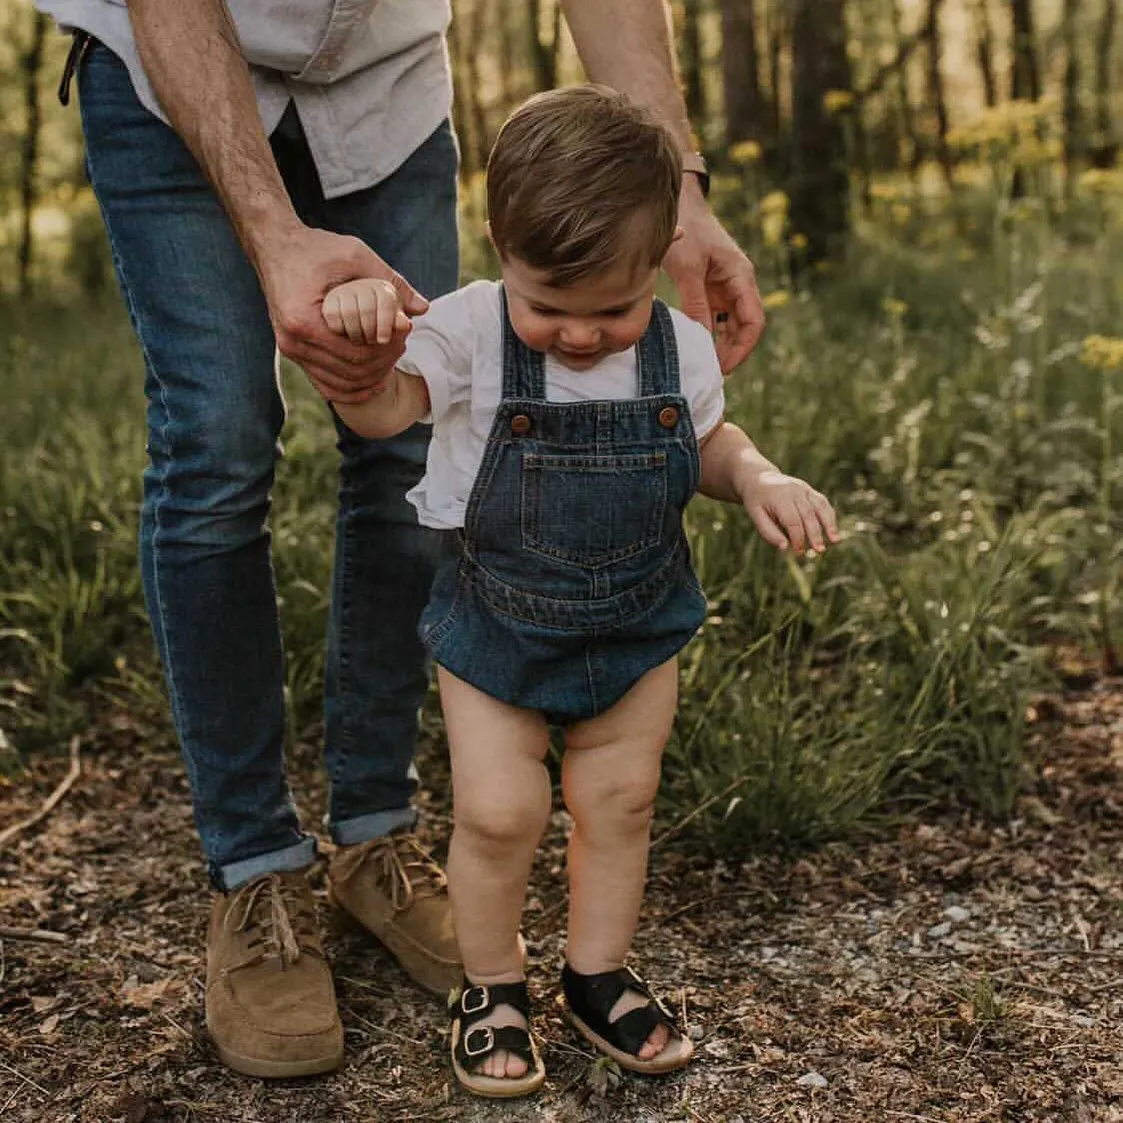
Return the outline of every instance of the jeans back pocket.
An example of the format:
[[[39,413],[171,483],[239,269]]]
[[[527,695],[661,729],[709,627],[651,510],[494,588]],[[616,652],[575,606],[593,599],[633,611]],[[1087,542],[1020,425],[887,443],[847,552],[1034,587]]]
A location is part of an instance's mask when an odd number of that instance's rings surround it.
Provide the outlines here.
[[[658,546],[666,514],[668,461],[665,450],[634,454],[524,454],[522,461],[521,514],[523,548],[546,557],[586,567],[605,566]]]

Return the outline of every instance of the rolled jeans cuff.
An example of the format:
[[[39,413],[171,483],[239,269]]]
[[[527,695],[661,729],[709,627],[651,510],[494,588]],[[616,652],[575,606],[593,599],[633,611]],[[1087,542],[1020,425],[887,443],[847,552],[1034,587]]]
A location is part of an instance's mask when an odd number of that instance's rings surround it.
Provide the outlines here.
[[[317,858],[316,839],[311,836],[307,836],[296,844],[212,869],[212,880],[217,890],[229,892],[261,875],[274,872],[295,872],[309,867]]]
[[[333,841],[338,845],[354,845],[387,835],[397,830],[414,828],[417,820],[417,811],[411,807],[406,807],[365,814],[333,825],[331,832]]]

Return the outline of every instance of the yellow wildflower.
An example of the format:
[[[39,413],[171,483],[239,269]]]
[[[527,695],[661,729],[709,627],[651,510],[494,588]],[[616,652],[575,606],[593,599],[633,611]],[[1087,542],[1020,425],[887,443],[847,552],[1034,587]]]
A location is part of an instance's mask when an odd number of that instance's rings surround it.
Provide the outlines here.
[[[836,89],[831,89],[826,91],[823,97],[823,105],[828,114],[834,114],[842,111],[852,106],[854,102],[854,96],[851,91]]]
[[[777,190],[769,193],[762,198],[758,205],[760,213],[764,215],[775,213],[786,214],[789,207],[789,197],[782,191]]]
[[[771,212],[763,215],[761,223],[763,236],[765,244],[771,246],[777,246],[782,242],[786,220],[786,215],[781,212]]]
[[[800,251],[804,250],[809,246],[809,241],[806,235],[800,232],[796,232],[789,238],[789,243],[793,250]]]
[[[1079,190],[1091,194],[1116,194],[1123,193],[1123,174],[1117,169],[1109,169],[1093,168],[1085,171],[1081,174],[1077,182]]]
[[[870,194],[872,198],[884,201],[891,201],[897,198],[899,193],[898,189],[894,184],[877,182],[871,185],[870,190]]]
[[[749,139],[737,143],[732,146],[729,153],[731,161],[735,164],[744,166],[755,162],[762,157],[762,146],[755,140]]]
[[[1107,337],[1100,335],[1091,335],[1082,341],[1081,359],[1086,365],[1095,369],[1108,370],[1116,370],[1123,369],[1123,339]]]
[[[905,302],[897,298],[891,297],[886,297],[882,302],[882,308],[891,317],[897,319],[903,318],[910,306]]]
[[[767,310],[771,310],[780,308],[786,305],[790,300],[792,295],[790,291],[785,289],[780,289],[767,294],[762,301],[763,307]]]
[[[892,211],[894,219],[898,222],[903,224],[910,218],[912,211],[910,206],[905,203],[898,203],[893,206]]]

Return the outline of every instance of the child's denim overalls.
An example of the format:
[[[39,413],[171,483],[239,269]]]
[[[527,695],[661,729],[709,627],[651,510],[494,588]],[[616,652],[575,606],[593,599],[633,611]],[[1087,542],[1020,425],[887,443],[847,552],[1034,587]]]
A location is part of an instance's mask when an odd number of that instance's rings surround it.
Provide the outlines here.
[[[434,660],[461,679],[508,703],[543,712],[550,722],[566,724],[592,717],[610,708],[646,672],[667,660],[686,644],[705,618],[705,600],[691,566],[682,524],[683,510],[699,483],[699,451],[687,404],[680,391],[677,347],[669,310],[656,299],[650,324],[638,345],[639,397],[625,400],[546,402],[544,355],[527,348],[512,329],[503,295],[503,393],[467,507],[463,531],[453,531],[419,630]]]

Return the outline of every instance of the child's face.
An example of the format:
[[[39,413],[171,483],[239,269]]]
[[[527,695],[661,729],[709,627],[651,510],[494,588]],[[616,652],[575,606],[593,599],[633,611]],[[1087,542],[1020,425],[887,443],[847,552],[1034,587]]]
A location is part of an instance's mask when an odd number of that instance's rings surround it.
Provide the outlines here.
[[[548,284],[543,273],[514,257],[502,260],[502,274],[512,326],[518,336],[530,349],[550,354],[568,368],[577,371],[587,370],[608,355],[629,350],[641,338],[650,320],[658,271],[658,267],[634,269],[628,262],[562,289]]]

